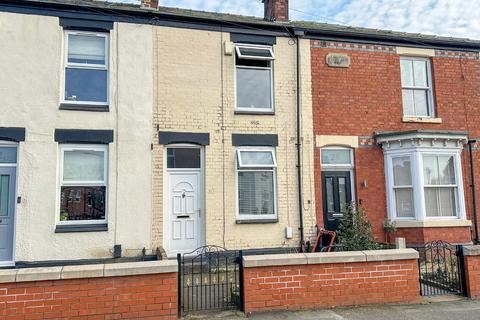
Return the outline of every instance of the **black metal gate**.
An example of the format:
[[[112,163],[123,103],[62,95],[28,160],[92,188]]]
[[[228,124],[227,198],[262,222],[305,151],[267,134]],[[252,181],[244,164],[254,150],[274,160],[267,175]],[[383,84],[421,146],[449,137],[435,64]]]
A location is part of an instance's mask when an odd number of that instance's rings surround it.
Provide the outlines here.
[[[203,246],[189,253],[177,255],[179,270],[178,290],[179,294],[178,302],[179,310],[179,317],[193,311],[212,310],[221,310],[236,309],[243,310],[243,283],[242,279],[243,275],[242,250],[229,251],[217,246]]]
[[[416,248],[419,252],[419,268],[420,292],[422,296],[449,295],[464,295],[464,291],[465,285],[464,281],[463,250],[461,245],[456,246],[439,240],[430,242],[421,247]]]

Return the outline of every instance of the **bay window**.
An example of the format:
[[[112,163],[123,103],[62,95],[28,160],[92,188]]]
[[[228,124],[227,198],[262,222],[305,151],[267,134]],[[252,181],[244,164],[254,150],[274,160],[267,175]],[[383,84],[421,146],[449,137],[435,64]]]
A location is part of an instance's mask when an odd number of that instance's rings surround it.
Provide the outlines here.
[[[105,223],[107,211],[107,178],[108,172],[107,168],[108,158],[108,153],[107,146],[101,145],[61,145],[60,152],[60,199],[59,224]]]
[[[466,220],[465,203],[462,179],[461,156],[464,145],[467,141],[466,133],[462,132],[446,131],[414,130],[405,132],[387,133],[376,133],[376,140],[382,147],[385,159],[385,166],[388,213],[390,220],[416,220],[420,221],[437,220]]]
[[[238,216],[239,220],[246,219],[274,219],[277,217],[276,194],[276,160],[273,148],[239,148],[237,151],[237,180]]]

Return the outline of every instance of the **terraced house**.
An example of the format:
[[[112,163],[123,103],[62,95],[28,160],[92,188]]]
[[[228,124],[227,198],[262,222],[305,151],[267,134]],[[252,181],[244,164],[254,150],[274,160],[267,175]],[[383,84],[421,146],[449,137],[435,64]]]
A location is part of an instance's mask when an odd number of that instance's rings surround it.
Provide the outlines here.
[[[329,228],[336,228],[342,215],[340,209],[343,203],[353,200],[363,205],[374,229],[377,239],[385,239],[384,221],[394,222],[396,229],[390,240],[395,236],[405,237],[408,245],[420,245],[435,240],[443,240],[452,243],[467,243],[478,240],[478,228],[476,223],[478,186],[475,182],[480,170],[478,154],[480,87],[479,41],[358,29],[352,30],[339,28],[338,32],[349,38],[312,39],[311,46],[314,131],[316,136],[315,173],[317,188],[317,215],[319,223]]]
[[[289,21],[287,0],[264,0],[265,17],[259,18],[168,8],[151,0],[134,5],[88,0],[8,0],[0,2],[0,42],[2,46],[0,84],[0,266],[9,266],[48,261],[144,257],[187,253],[207,244],[232,249],[259,249],[263,251],[297,247],[314,239],[318,228],[336,230],[345,204],[354,201],[364,205],[378,241],[385,240],[384,220],[397,221],[397,236],[405,236],[409,244],[419,244],[436,238],[464,244],[476,239],[475,175],[479,173],[477,151],[480,70],[478,53],[480,43],[475,41]]]
[[[188,252],[206,244],[232,248],[273,248],[298,246],[300,239],[315,235],[315,210],[313,180],[313,138],[310,92],[310,42],[284,23],[261,19],[166,8],[146,1],[140,6],[107,3],[99,1],[43,1],[5,1],[0,4],[3,46],[1,87],[2,193],[1,263],[7,265],[54,260],[102,259],[114,257],[147,256],[165,250],[170,257],[180,252]],[[271,16],[282,7],[274,1],[264,4]],[[305,191],[300,201],[298,186]]]

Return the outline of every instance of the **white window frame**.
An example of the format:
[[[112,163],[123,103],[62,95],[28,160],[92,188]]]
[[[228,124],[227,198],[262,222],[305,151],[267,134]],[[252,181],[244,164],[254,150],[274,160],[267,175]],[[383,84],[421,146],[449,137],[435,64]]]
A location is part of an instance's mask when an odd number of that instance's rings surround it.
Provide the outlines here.
[[[271,61],[275,59],[275,55],[274,54],[271,46],[259,45],[255,45],[239,44],[235,46],[235,47],[238,58],[242,59],[255,60],[262,60]],[[251,55],[245,55],[241,53],[241,48],[248,49],[264,49],[264,50],[269,52],[271,56],[272,57],[266,57]]]
[[[261,60],[270,62],[270,67],[259,67],[249,66],[237,65],[235,56],[234,71],[234,91],[235,107],[235,111],[249,113],[275,113],[274,88],[274,61],[273,46],[258,45],[254,45],[238,44],[235,47],[236,56],[240,59],[249,60]],[[269,70],[270,74],[270,100],[271,104],[270,108],[262,108],[240,107],[238,106],[237,87],[237,68],[246,69],[265,70]],[[273,58],[263,58],[240,55],[239,47],[250,48],[263,48],[270,49]]]
[[[427,81],[428,87],[412,86],[405,86],[401,82],[402,96],[402,108],[403,108],[402,112],[405,117],[414,117],[431,118],[435,118],[435,110],[433,92],[433,85],[431,67],[431,61],[429,58],[412,56],[400,56],[400,64],[402,60],[415,61],[425,61],[427,70]],[[422,116],[414,114],[406,114],[405,109],[403,105],[403,89],[408,90],[423,90],[427,92],[428,114],[427,116],[422,115]],[[401,67],[400,72],[401,74]]]
[[[109,60],[110,56],[109,43],[109,34],[105,33],[82,31],[64,30],[64,55],[63,64],[62,81],[61,104],[91,105],[100,106],[107,106],[109,103],[109,73]],[[89,101],[83,101],[67,100],[65,95],[66,89],[66,68],[88,69],[101,70],[105,70],[107,73],[107,98],[105,102]],[[103,65],[99,64],[88,64],[74,63],[68,62],[69,36],[71,35],[80,35],[100,37],[104,38],[105,42],[105,62]]]
[[[59,166],[57,195],[56,218],[56,225],[69,225],[100,224],[98,223],[105,224],[108,220],[108,199],[109,195],[108,176],[108,160],[109,158],[108,145],[94,144],[63,144],[59,146]],[[61,196],[61,188],[64,186],[105,186],[105,219],[89,220],[83,220],[61,221],[60,218]],[[64,155],[65,151],[99,151],[104,152],[104,181],[73,181],[63,182],[63,175]]]
[[[275,147],[238,147],[237,150],[235,159],[236,167],[235,177],[236,181],[236,217],[238,221],[245,220],[259,220],[257,221],[267,220],[278,219],[277,192],[277,164],[275,156]],[[273,207],[274,213],[266,215],[244,214],[240,214],[239,203],[239,197],[238,172],[252,172],[254,171],[265,172],[273,172],[273,194],[274,192]],[[240,151],[261,151],[263,152],[268,151],[272,152],[273,160],[275,165],[266,167],[264,166],[254,166],[248,165],[243,167],[239,165],[239,158]]]
[[[335,168],[339,168],[343,169],[350,170],[354,168],[354,155],[353,148],[344,147],[338,146],[329,146],[327,147],[322,147],[319,152],[321,153],[325,150],[331,150],[344,151],[346,150],[350,152],[350,163],[342,164],[327,164],[322,162],[322,153],[321,155],[320,153],[320,158],[321,168],[325,168],[325,170]]]
[[[238,167],[245,168],[268,168],[277,167],[277,164],[274,150],[271,148],[238,148],[237,151],[237,155]],[[269,152],[271,155],[273,160],[273,164],[271,165],[253,165],[243,164],[241,154],[243,152]]]
[[[464,196],[461,160],[461,149],[456,149],[416,148],[407,148],[409,149],[390,151],[385,154],[385,173],[387,189],[387,209],[390,220],[424,221],[429,220],[466,220],[465,200]],[[457,185],[455,194],[456,210],[456,216],[426,216],[424,188],[425,188],[423,170],[423,155],[448,156],[453,156],[454,162],[455,177]],[[414,217],[397,217],[394,189],[393,166],[392,159],[398,157],[405,157],[409,156],[411,160],[411,169],[413,193]]]
[[[416,213],[415,204],[416,206],[415,196],[414,179],[413,175],[412,168],[414,164],[413,158],[411,154],[401,154],[397,155],[390,156],[391,168],[391,192],[393,200],[392,205],[395,211],[395,220],[410,220],[415,219]],[[408,158],[410,162],[410,169],[411,185],[405,185],[397,186],[395,185],[393,169],[393,160],[397,158]],[[395,191],[401,189],[411,189],[412,191],[413,217],[399,217],[397,212],[396,203]]]

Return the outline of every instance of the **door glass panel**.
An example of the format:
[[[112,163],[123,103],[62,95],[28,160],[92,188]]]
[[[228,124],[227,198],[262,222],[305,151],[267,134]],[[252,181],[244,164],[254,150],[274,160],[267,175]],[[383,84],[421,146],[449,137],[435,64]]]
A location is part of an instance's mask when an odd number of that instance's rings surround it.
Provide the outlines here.
[[[0,178],[0,216],[8,216],[9,198],[9,186],[10,180],[9,182],[10,176],[8,175],[1,175]]]
[[[0,163],[16,163],[17,159],[17,148],[15,147],[0,147]]]
[[[342,213],[347,203],[346,184],[346,179],[343,177],[339,177],[338,180],[339,196],[340,206],[340,210]]]
[[[167,148],[167,168],[200,168],[200,148]]]
[[[333,184],[334,184],[333,178],[329,177],[327,178],[326,179],[326,192],[327,206],[328,212],[333,212],[335,211],[334,206],[334,188]]]

